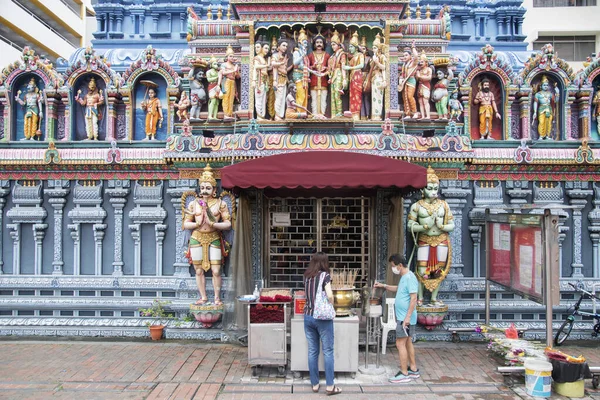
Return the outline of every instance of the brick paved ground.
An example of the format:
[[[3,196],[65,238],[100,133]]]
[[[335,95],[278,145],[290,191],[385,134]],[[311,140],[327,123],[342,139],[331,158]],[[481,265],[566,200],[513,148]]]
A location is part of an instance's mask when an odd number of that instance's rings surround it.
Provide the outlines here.
[[[252,377],[252,369],[247,363],[247,348],[227,344],[166,341],[159,342],[25,341],[2,340],[0,344],[0,399],[217,399],[221,400],[246,399],[315,399],[325,395],[323,387],[318,395],[311,392],[307,375],[296,377],[289,371],[280,377],[276,368],[263,368],[256,377]],[[527,398],[522,381],[511,389],[505,386],[501,375],[496,372],[496,362],[489,357],[484,343],[461,343],[421,342],[416,344],[418,362],[422,373],[422,378],[409,384],[401,385],[388,383],[386,379],[397,371],[398,352],[390,347],[381,360],[386,372],[383,376],[358,374],[353,379],[350,374],[338,374],[335,381],[345,392],[337,399],[375,399],[384,398],[431,399],[514,399]],[[592,365],[600,365],[600,353],[597,342],[590,342],[579,348],[571,344],[563,350],[574,355],[584,354]],[[600,399],[600,390],[594,390],[589,380],[585,382],[587,399]],[[360,364],[364,364],[364,357],[361,353]],[[553,395],[557,400],[563,397]]]

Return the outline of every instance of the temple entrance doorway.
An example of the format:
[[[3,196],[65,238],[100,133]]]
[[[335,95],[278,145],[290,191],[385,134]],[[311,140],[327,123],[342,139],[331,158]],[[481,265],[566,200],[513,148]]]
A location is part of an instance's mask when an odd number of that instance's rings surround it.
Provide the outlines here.
[[[309,263],[312,254],[321,250],[329,255],[330,267],[337,270],[348,269],[356,271],[357,275],[355,287],[361,287],[369,283],[375,267],[373,262],[375,253],[373,211],[374,202],[371,197],[355,197],[303,198],[269,198],[268,203],[266,238],[265,242],[267,247],[265,254],[268,259],[265,263],[268,267],[265,286],[276,287],[303,288],[303,274]]]

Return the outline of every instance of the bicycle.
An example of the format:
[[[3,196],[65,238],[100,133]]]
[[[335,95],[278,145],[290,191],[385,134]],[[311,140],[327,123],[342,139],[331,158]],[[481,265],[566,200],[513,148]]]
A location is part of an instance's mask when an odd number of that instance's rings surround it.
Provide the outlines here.
[[[561,346],[570,334],[574,324],[576,315],[592,317],[596,322],[593,328],[592,336],[595,337],[600,333],[600,314],[581,311],[579,311],[581,302],[586,298],[595,299],[600,300],[600,298],[591,293],[577,287],[569,282],[569,285],[582,294],[573,307],[573,311],[562,324],[555,336],[554,341],[555,346]]]

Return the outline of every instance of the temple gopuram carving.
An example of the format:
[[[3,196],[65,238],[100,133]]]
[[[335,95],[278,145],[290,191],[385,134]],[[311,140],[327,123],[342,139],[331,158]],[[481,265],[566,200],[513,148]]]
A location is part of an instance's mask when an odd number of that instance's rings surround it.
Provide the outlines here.
[[[525,12],[520,1],[389,1],[304,0],[156,1],[98,0],[94,6],[98,25],[92,45],[53,63],[28,46],[15,62],[0,69],[0,335],[145,336],[145,321],[138,311],[156,298],[169,300],[172,314],[184,318],[192,309],[198,321],[168,325],[165,337],[227,339],[237,335],[244,323],[236,297],[259,287],[302,287],[302,273],[313,251],[326,251],[336,268],[357,268],[357,287],[393,279],[386,265],[391,252],[410,253],[415,245],[407,230],[411,207],[419,202],[428,166],[435,170],[439,193],[453,219],[453,229],[447,229],[448,268],[434,293],[449,311],[441,327],[423,334],[428,339],[448,340],[452,328],[473,326],[484,318],[485,254],[485,208],[529,204],[550,206],[560,217],[560,271],[562,292],[573,291],[568,283],[582,282],[589,290],[600,278],[600,147],[600,56],[592,55],[584,69],[576,72],[549,43],[539,51],[527,51],[521,27]],[[533,338],[543,336],[545,308],[493,285],[492,321],[501,324],[518,321]],[[381,172],[397,179],[409,163],[423,173],[422,184],[371,184]],[[357,177],[348,187],[321,181],[321,175],[337,171]],[[377,160],[398,161],[398,170],[376,171]],[[355,155],[374,157],[365,166],[352,161]],[[314,178],[314,184],[294,182],[301,177]]]

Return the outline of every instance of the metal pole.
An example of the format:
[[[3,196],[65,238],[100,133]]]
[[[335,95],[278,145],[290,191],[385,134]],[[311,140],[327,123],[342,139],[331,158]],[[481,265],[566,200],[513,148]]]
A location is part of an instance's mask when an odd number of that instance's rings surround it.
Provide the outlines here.
[[[553,290],[552,279],[553,272],[551,266],[552,248],[551,250],[552,243],[548,240],[550,235],[548,235],[551,224],[550,218],[551,214],[549,209],[544,210],[543,229],[543,235],[544,259],[545,292],[546,314],[546,343],[547,347],[553,347],[553,331],[552,327],[553,317],[553,298],[552,294]]]
[[[488,222],[487,220],[489,216],[490,210],[487,208],[485,212],[486,216],[486,220],[483,227],[485,238],[484,250],[485,254],[485,323],[488,327],[490,323],[490,291],[489,272],[489,261],[488,244],[489,240],[488,236]]]
[[[361,196],[361,252],[361,274],[363,279],[365,279],[365,234],[364,236],[365,230],[365,220],[364,215],[365,213],[364,196]],[[367,283],[371,288],[372,284],[368,280]],[[370,295],[373,297],[373,294]]]
[[[368,369],[368,359],[369,349],[369,345],[370,333],[369,335],[370,329],[370,322],[371,318],[368,314],[366,317],[366,335],[365,354],[365,369]]]
[[[322,250],[322,223],[323,225],[322,216],[322,199],[316,199],[316,203],[317,231],[317,252],[321,252]]]

